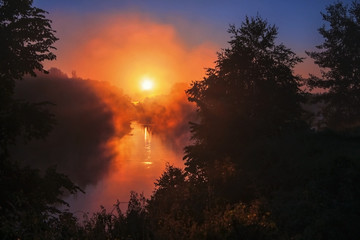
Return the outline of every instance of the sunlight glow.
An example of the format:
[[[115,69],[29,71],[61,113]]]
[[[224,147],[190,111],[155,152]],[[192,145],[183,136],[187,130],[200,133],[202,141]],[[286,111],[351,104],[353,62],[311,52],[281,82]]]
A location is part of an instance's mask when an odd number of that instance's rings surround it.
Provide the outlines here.
[[[152,79],[148,78],[149,77],[144,77],[141,82],[141,89],[144,91],[148,91],[153,89],[153,84],[154,86]]]

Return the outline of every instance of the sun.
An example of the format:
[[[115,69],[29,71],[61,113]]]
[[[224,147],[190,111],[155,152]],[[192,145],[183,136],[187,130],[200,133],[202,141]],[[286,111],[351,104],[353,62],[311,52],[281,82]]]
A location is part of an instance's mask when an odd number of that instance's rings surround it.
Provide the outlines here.
[[[153,80],[151,78],[145,77],[141,80],[141,89],[144,91],[148,91],[153,89],[154,85]]]

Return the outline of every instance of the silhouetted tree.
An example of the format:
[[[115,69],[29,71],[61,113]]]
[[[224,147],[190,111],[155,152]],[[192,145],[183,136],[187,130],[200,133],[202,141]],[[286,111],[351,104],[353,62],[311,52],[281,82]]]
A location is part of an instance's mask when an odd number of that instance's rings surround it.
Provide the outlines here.
[[[195,216],[193,208],[200,207],[202,210],[201,201],[191,201],[189,184],[186,179],[186,173],[181,169],[167,164],[165,171],[155,183],[155,189],[153,194],[148,202],[148,206],[147,206],[149,221],[154,239],[190,239],[191,231],[191,226],[193,225]]]
[[[360,3],[357,1],[353,1],[350,7],[340,2],[330,5],[326,9],[326,13],[322,13],[323,20],[327,22],[319,29],[319,33],[324,37],[324,42],[318,46],[319,52],[308,52],[308,55],[313,58],[322,70],[322,78],[312,76],[309,80],[309,86],[321,89],[325,91],[319,96],[318,100],[324,103],[324,107],[322,113],[325,125],[334,129],[348,128],[359,124],[360,118],[360,21]]]
[[[53,167],[42,173],[38,170],[23,166],[19,163],[11,160],[8,151],[8,147],[19,139],[27,141],[33,138],[42,138],[51,130],[54,124],[54,116],[45,109],[43,103],[31,103],[15,99],[13,95],[16,81],[22,79],[25,74],[35,75],[35,71],[47,72],[43,69],[42,60],[53,60],[56,56],[50,51],[55,47],[51,46],[57,39],[54,35],[50,25],[51,21],[45,18],[46,12],[38,8],[32,6],[32,0],[0,0],[0,7],[0,187],[1,191],[0,208],[0,239],[54,239],[63,237],[58,231],[59,215],[63,214],[56,207],[68,204],[61,199],[67,193],[73,194],[80,190],[68,177],[57,172]]]
[[[77,186],[72,183],[67,176],[57,173],[54,168],[50,168],[43,174],[38,170],[32,169],[28,167],[21,167],[11,162],[7,161],[1,170],[0,178],[1,190],[2,196],[0,200],[0,235],[2,239],[32,239],[37,238],[41,239],[47,236],[54,236],[58,234],[57,227],[54,223],[58,221],[58,215],[62,213],[57,207],[61,205],[69,206],[62,198],[65,193],[73,194],[80,190]]]
[[[276,224],[271,219],[270,213],[264,210],[258,201],[254,201],[254,202],[247,204],[242,203],[228,204],[211,209],[205,213],[206,218],[205,223],[198,228],[193,239],[281,239],[276,234]]]
[[[45,60],[54,60],[55,56],[50,49],[54,49],[53,44],[57,39],[54,35],[54,31],[51,27],[51,21],[45,17],[46,11],[32,6],[32,0],[0,0],[0,42],[0,56],[1,90],[5,91],[11,95],[13,93],[15,85],[14,80],[21,80],[24,74],[30,74],[35,76],[35,70],[44,71],[42,63]]]
[[[51,21],[45,17],[46,11],[32,6],[32,0],[1,0],[0,3],[0,152],[1,159],[6,153],[6,149],[9,144],[13,144],[18,136],[22,135],[27,139],[44,137],[51,128],[54,122],[53,116],[44,109],[44,104],[38,103],[35,104],[13,99],[13,95],[15,86],[15,81],[23,78],[24,74],[30,74],[35,76],[35,71],[39,71],[46,72],[43,67],[42,62],[45,60],[53,60],[56,56],[50,51],[55,48],[51,45],[57,40],[51,27]]]
[[[127,235],[133,239],[147,239],[147,235],[146,208],[146,199],[143,194],[139,194],[133,191],[130,194],[130,199],[128,204],[128,208],[126,213]]]
[[[220,182],[219,191],[227,191],[224,182],[233,182],[232,177],[238,175],[241,168],[251,161],[250,157],[245,154],[256,150],[257,141],[275,136],[279,136],[304,126],[301,104],[304,99],[300,88],[300,78],[293,73],[293,67],[303,60],[282,44],[276,44],[277,28],[270,25],[264,20],[259,17],[251,18],[247,17],[238,30],[234,26],[230,26],[229,33],[231,34],[230,47],[219,53],[215,68],[208,68],[206,77],[202,80],[193,82],[191,87],[187,92],[189,100],[197,104],[200,118],[200,123],[192,123],[192,136],[195,141],[194,145],[186,147],[186,153],[185,158],[188,171],[202,181],[210,181],[210,185]]]

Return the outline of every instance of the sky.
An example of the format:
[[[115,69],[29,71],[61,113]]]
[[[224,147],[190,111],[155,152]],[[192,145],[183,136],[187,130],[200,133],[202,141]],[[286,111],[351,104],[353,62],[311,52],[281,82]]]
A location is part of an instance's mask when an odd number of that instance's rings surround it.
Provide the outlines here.
[[[279,33],[277,41],[284,44],[302,57],[306,57],[305,50],[312,50],[324,40],[316,30],[323,24],[320,12],[333,1],[287,0],[190,1],[100,0],[34,0],[34,5],[49,12],[48,18],[52,20],[59,41],[55,43],[57,60],[45,63],[45,68],[53,68],[48,75],[40,75],[35,79],[18,83],[18,96],[33,101],[50,101],[56,104],[51,108],[59,123],[45,141],[37,141],[15,150],[17,156],[22,160],[26,155],[33,165],[40,167],[55,165],[84,189],[88,193],[72,201],[75,210],[95,211],[100,204],[110,206],[118,199],[126,202],[130,190],[145,192],[147,198],[152,193],[154,182],[164,169],[166,163],[182,165],[183,147],[189,144],[189,121],[196,121],[196,113],[194,105],[188,102],[185,92],[192,81],[201,80],[204,76],[206,68],[213,67],[218,52],[227,47],[230,37],[227,32],[230,23],[239,27],[246,16],[260,16],[278,27]],[[294,70],[305,77],[309,73],[318,74],[319,70],[308,58]],[[143,88],[144,81],[150,81],[151,89]]]
[[[230,23],[239,26],[246,16],[260,16],[278,27],[279,33],[277,41],[283,43],[302,57],[306,57],[305,50],[314,50],[316,45],[321,44],[322,38],[317,29],[323,24],[320,12],[324,12],[326,7],[335,1],[323,0],[312,1],[308,0],[295,0],[291,1],[279,0],[270,0],[207,1],[201,0],[197,1],[133,0],[65,0],[59,1],[35,0],[34,5],[49,12],[49,18],[53,20],[53,26],[60,40],[56,43],[58,60],[47,64],[46,67],[56,67],[68,74],[75,73],[81,77],[99,80],[108,80],[134,97],[137,93],[133,83],[144,77],[156,78],[161,84],[156,84],[154,92],[158,94],[170,91],[172,85],[177,82],[189,82],[193,80],[200,80],[205,73],[204,68],[211,67],[216,59],[216,52],[227,47],[227,42],[229,38],[227,31]],[[308,57],[304,62],[296,67],[296,72],[306,77],[308,73],[318,74],[319,70]],[[348,0],[344,3],[352,2]]]

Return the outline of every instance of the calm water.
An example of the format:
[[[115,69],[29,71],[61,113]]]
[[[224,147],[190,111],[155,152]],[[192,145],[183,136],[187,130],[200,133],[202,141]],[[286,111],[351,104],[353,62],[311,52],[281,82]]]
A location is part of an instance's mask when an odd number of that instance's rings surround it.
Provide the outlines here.
[[[143,125],[133,121],[131,125],[132,130],[130,134],[117,141],[116,146],[119,154],[113,161],[109,170],[106,176],[94,186],[88,186],[85,190],[86,194],[78,194],[74,198],[68,199],[71,206],[71,211],[76,212],[93,212],[99,210],[101,205],[111,211],[117,199],[122,202],[121,206],[122,210],[126,210],[127,206],[127,202],[129,199],[130,191],[135,191],[139,193],[144,193],[146,197],[150,197],[154,188],[154,183],[161,175],[167,163],[169,163],[179,167],[183,167],[181,149],[185,146],[181,146],[180,149],[172,149],[157,136],[152,134],[150,126]]]

